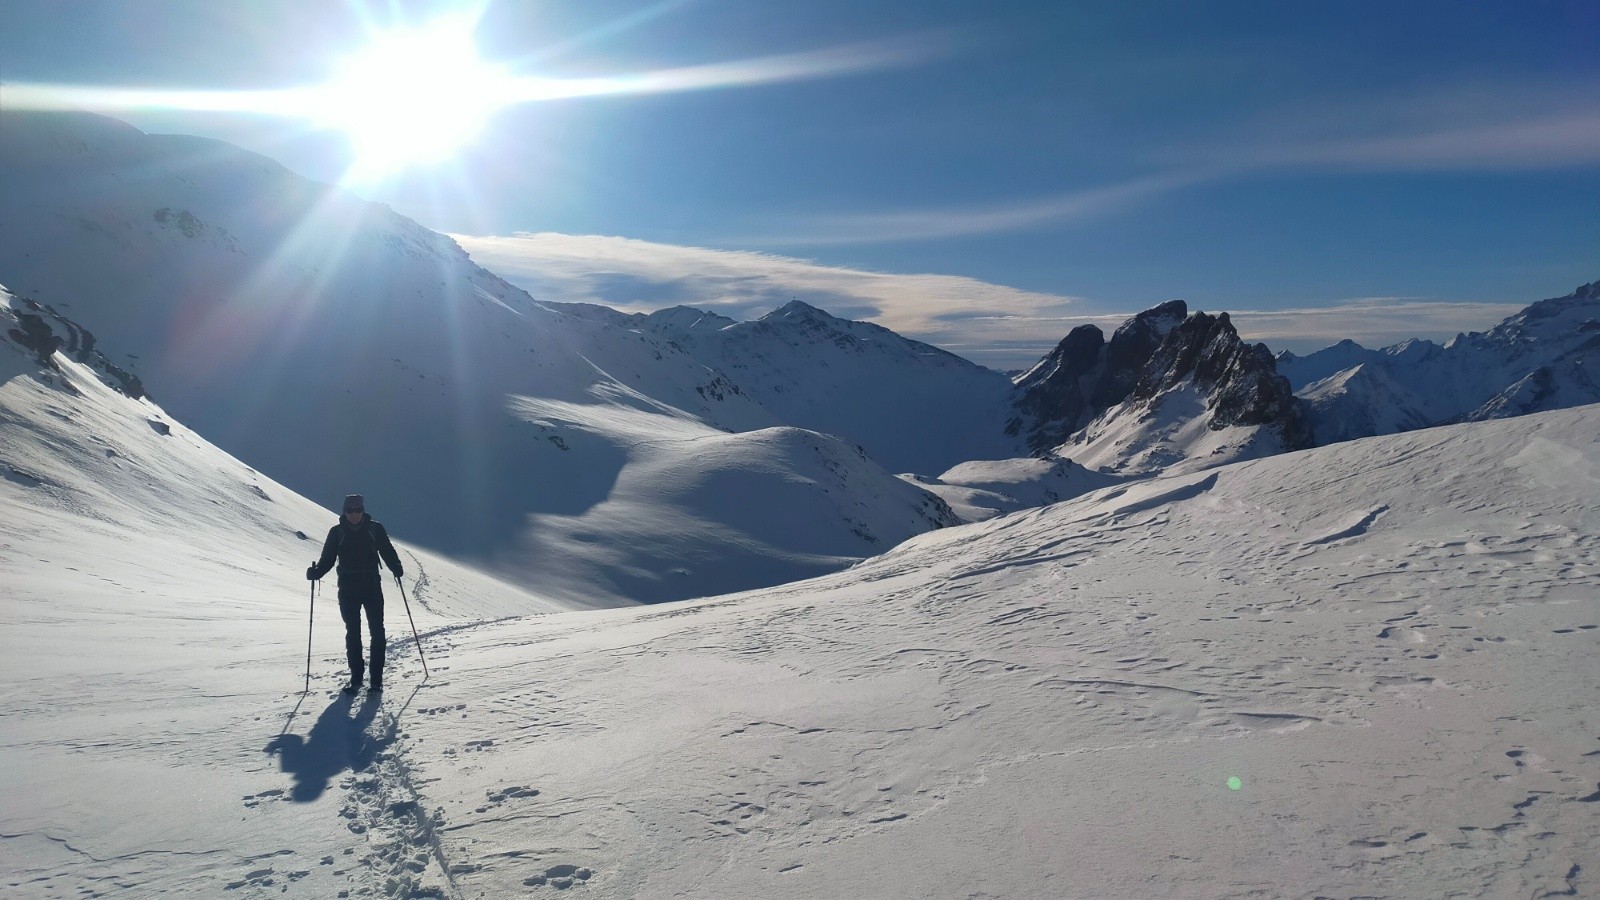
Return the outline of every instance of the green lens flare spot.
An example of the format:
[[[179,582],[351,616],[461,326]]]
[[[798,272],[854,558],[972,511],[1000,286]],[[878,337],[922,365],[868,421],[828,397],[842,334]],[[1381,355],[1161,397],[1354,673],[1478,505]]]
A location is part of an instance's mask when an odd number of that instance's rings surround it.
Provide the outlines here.
[[[1237,791],[1242,788],[1242,780],[1236,776],[1232,776],[1227,779],[1227,785],[1230,790]]]

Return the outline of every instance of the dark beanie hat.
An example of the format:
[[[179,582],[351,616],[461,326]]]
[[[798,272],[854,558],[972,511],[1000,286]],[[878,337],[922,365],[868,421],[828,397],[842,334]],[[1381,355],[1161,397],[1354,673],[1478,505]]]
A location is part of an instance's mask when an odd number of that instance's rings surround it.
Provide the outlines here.
[[[358,494],[350,494],[345,497],[342,510],[346,513],[353,512],[364,512],[364,500],[362,495]]]

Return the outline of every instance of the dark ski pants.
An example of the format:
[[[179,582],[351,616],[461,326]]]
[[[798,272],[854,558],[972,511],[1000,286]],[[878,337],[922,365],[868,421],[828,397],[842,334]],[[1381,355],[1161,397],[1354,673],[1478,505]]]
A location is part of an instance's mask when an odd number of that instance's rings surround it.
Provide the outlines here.
[[[353,681],[361,682],[364,672],[360,619],[364,608],[371,640],[371,677],[374,684],[381,683],[386,647],[386,635],[383,622],[383,599],[380,572],[341,572],[339,578],[339,607],[346,629],[347,656]]]

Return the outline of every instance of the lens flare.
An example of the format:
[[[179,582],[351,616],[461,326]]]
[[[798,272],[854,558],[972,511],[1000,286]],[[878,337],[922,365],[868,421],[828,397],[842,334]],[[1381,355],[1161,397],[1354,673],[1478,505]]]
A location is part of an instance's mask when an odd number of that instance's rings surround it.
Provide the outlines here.
[[[422,28],[386,32],[340,64],[337,77],[313,96],[312,113],[317,124],[345,132],[353,146],[355,175],[379,175],[414,164],[444,161],[477,136],[493,113],[511,101],[515,79],[479,57],[471,34],[476,22],[468,20],[443,20]]]

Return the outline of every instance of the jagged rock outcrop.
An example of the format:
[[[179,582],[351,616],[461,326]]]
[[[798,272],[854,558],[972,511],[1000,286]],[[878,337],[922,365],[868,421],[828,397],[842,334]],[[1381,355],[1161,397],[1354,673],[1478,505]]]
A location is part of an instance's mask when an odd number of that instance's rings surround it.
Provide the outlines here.
[[[1023,437],[1034,455],[1065,455],[1084,463],[1120,472],[1148,472],[1180,464],[1214,464],[1309,447],[1313,444],[1299,403],[1265,345],[1244,343],[1227,315],[1190,314],[1186,303],[1171,301],[1133,316],[1106,342],[1093,324],[1075,328],[1050,355],[1016,382],[1017,394],[1008,433]]]
[[[1285,449],[1301,449],[1311,446],[1309,431],[1305,427],[1287,379],[1277,373],[1272,352],[1263,344],[1248,345],[1239,337],[1226,312],[1213,317],[1202,312],[1192,315],[1168,334],[1151,356],[1138,383],[1128,399],[1148,402],[1188,380],[1209,397],[1209,428],[1216,429],[1233,426],[1277,425],[1281,430]]]
[[[1048,356],[1017,380],[1016,414],[1008,421],[1007,434],[1018,435],[1026,428],[1025,442],[1036,454],[1059,444],[1102,412],[1126,399],[1139,383],[1147,363],[1167,335],[1186,318],[1187,305],[1176,299],[1140,313],[1121,325],[1107,343],[1098,327],[1086,324],[1073,329]]]
[[[1201,397],[1197,411],[1208,430],[1256,426],[1272,428],[1281,450],[1310,447],[1310,435],[1287,380],[1277,374],[1273,356],[1264,345],[1250,345],[1240,339],[1227,314],[1189,313],[1183,301],[1169,301],[1137,315],[1120,326],[1108,343],[1092,324],[1075,328],[1045,359],[1017,381],[1016,413],[1008,424],[1008,433],[1024,436],[1029,450],[1043,455],[1069,442],[1078,445],[1091,441],[1085,430],[1106,419],[1152,418],[1164,395],[1183,389]],[[1153,436],[1124,435],[1130,446],[1150,446]],[[1164,420],[1159,428],[1171,431],[1177,423]]]
[[[25,297],[14,296],[0,286],[0,324],[4,324],[6,337],[16,345],[30,352],[41,367],[54,371],[61,371],[52,356],[59,351],[90,368],[108,386],[133,399],[141,399],[146,395],[140,379],[111,362],[105,355],[95,348],[95,338],[92,333],[50,307]]]
[[[1133,317],[1119,327],[1106,348],[1104,372],[1090,399],[1091,405],[1103,409],[1123,402],[1138,386],[1145,372],[1147,363],[1156,353],[1168,336],[1186,320],[1188,313],[1185,301],[1175,300],[1166,302]]]
[[[1082,325],[1073,329],[1044,360],[1016,382],[1020,393],[1016,403],[1018,414],[1007,423],[1006,433],[1016,436],[1030,420],[1033,424],[1026,437],[1028,448],[1037,452],[1058,444],[1079,427],[1086,418],[1097,375],[1102,371],[1105,341],[1102,331],[1094,325]]]

